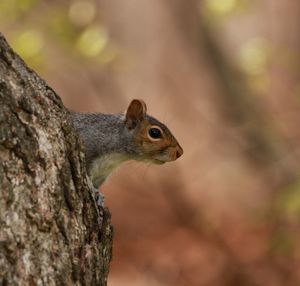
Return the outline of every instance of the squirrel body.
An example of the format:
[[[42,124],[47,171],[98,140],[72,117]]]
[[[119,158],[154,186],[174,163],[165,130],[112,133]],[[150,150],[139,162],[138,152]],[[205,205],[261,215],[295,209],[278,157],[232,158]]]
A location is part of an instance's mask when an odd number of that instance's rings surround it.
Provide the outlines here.
[[[160,164],[175,160],[183,154],[183,150],[168,128],[162,123],[150,115],[146,114],[146,104],[141,100],[132,100],[125,113],[113,114],[91,113],[82,113],[72,112],[71,117],[76,130],[83,141],[85,149],[86,165],[88,174],[95,188],[99,188],[110,174],[125,161],[134,160]]]

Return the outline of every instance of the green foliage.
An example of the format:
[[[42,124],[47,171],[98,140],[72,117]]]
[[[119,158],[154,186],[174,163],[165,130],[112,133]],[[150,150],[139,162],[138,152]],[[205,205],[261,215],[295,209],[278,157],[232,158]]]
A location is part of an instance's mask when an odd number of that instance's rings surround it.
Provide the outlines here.
[[[76,45],[77,50],[83,55],[87,57],[94,57],[98,55],[103,51],[107,44],[109,39],[108,34],[106,30],[103,26],[94,26],[90,25],[81,33],[80,34],[77,40]]]
[[[278,209],[281,213],[291,221],[299,220],[300,216],[300,178],[299,178],[286,189],[284,191],[280,192],[280,195],[277,201],[277,205]]]
[[[16,19],[26,13],[36,5],[39,1],[40,0],[1,0],[0,3],[0,13],[1,17],[11,21]]]
[[[18,52],[25,61],[30,61],[37,57],[39,57],[41,54],[42,49],[45,43],[44,42],[44,38],[42,34],[39,30],[33,30],[27,29],[17,34],[13,40],[12,45]]]
[[[218,23],[225,18],[233,13],[234,13],[248,9],[251,4],[253,4],[253,0],[252,3],[248,0],[221,0],[223,1],[217,0],[205,0],[204,3],[204,7],[205,13],[209,19],[210,18],[214,23]]]
[[[257,91],[263,94],[268,90],[268,85],[269,83],[267,75],[267,69],[272,55],[271,46],[269,42],[265,38],[259,37],[255,37],[242,44],[240,48],[239,52],[237,56],[237,62],[238,66],[243,72],[246,76],[250,87],[255,91]]]
[[[297,245],[298,235],[296,229],[298,229],[299,220],[300,216],[300,178],[299,178],[291,184],[286,188],[284,190],[280,190],[279,194],[275,202],[274,208],[271,214],[270,220],[274,222],[270,224],[276,226],[272,233],[273,234],[270,238],[270,250],[272,253],[276,253],[284,255],[293,255],[294,252]]]
[[[271,237],[270,248],[270,249],[272,253],[276,253],[284,255],[291,255],[293,252],[295,248],[295,240],[291,233],[285,229],[280,229],[275,232],[275,234]]]
[[[270,50],[268,42],[263,38],[254,38],[244,44],[241,48],[239,56],[239,61],[240,65],[247,74],[252,75],[261,75],[266,71],[268,60],[270,54]]]
[[[115,45],[111,42],[108,31],[101,21],[96,5],[96,1],[87,1],[79,0],[67,2],[63,1],[59,3],[43,2],[36,0],[2,0],[0,3],[0,13],[1,17],[0,21],[9,26],[13,26],[12,34],[8,35],[14,48],[29,65],[38,70],[43,64],[47,64],[48,53],[51,48],[51,42],[55,41],[55,49],[60,48],[70,56],[78,57],[82,60],[88,60],[92,59],[96,64],[108,64],[114,61],[118,54],[118,50]],[[33,22],[31,15],[35,18]]]
[[[51,17],[47,20],[46,26],[49,30],[51,34],[55,37],[58,42],[58,44],[60,44],[68,48],[72,48],[71,47],[74,43],[75,42],[79,32],[74,25],[70,22],[66,11],[62,9],[53,9],[51,13],[50,12]]]

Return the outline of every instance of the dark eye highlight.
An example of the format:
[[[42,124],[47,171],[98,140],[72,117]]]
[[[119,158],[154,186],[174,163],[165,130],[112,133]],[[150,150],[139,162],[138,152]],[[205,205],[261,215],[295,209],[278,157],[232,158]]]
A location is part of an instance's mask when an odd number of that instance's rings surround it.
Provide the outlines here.
[[[162,133],[161,133],[160,129],[156,128],[150,128],[148,132],[150,137],[154,139],[158,139],[162,137]]]

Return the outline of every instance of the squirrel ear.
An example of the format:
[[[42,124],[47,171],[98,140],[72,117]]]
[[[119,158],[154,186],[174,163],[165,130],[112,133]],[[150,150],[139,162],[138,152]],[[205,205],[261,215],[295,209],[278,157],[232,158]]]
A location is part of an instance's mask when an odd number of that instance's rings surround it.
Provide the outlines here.
[[[132,100],[127,109],[126,113],[125,124],[128,128],[128,129],[132,129],[135,128],[139,121],[140,123],[145,117],[147,109],[145,102],[143,100],[135,99],[133,100]]]

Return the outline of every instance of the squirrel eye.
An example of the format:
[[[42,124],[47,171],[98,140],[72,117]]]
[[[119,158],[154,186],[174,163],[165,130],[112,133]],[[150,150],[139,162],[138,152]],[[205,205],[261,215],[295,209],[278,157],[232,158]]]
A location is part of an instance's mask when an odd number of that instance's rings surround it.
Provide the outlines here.
[[[161,133],[160,129],[156,128],[150,128],[148,132],[150,137],[154,139],[158,139],[162,137],[162,133]]]

